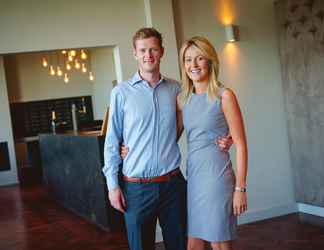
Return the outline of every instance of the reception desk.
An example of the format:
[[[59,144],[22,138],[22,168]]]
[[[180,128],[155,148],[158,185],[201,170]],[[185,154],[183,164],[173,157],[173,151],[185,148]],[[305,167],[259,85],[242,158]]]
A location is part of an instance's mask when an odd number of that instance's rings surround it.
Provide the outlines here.
[[[44,182],[48,189],[50,195],[54,197],[60,204],[82,217],[107,231],[120,230],[124,228],[122,215],[110,206],[105,179],[101,171],[104,164],[103,156],[104,138],[97,133],[88,132],[81,134],[40,134],[39,141],[43,170]]]

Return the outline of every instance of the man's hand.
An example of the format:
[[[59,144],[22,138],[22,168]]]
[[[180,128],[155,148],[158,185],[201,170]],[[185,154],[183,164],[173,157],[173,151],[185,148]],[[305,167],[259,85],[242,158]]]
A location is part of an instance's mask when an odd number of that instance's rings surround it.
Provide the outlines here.
[[[226,137],[222,137],[215,139],[215,144],[216,144],[220,147],[221,151],[227,152],[230,148],[232,146],[233,142],[232,138],[230,134],[229,133]]]
[[[125,159],[128,153],[128,149],[129,150],[127,146],[123,144],[120,146],[120,155],[123,160]]]
[[[109,190],[108,196],[109,194],[109,200],[112,206],[113,207],[119,211],[123,213],[125,212],[126,208],[126,202],[123,194],[120,188],[119,187],[114,189],[110,191]]]

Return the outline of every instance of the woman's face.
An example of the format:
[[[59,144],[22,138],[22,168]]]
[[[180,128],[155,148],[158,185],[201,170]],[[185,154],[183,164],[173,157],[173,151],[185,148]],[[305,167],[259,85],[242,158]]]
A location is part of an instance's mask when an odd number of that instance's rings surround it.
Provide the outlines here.
[[[199,49],[194,46],[190,46],[185,52],[184,57],[184,61],[185,71],[188,77],[195,83],[207,83],[209,79],[209,66],[208,59],[203,56]]]

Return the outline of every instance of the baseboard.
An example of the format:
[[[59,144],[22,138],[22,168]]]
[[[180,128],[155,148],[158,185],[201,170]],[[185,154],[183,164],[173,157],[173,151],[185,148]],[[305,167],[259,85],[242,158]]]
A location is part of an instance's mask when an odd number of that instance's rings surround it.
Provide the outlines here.
[[[253,222],[263,220],[280,216],[298,212],[298,207],[297,205],[294,201],[293,203],[287,204],[259,210],[255,210],[249,211],[245,214],[239,217],[238,223],[240,224],[244,224]],[[157,227],[156,234],[156,242],[162,242],[163,240],[161,229],[160,227]]]
[[[307,204],[301,203],[297,203],[298,209],[298,211],[304,213],[313,215],[317,216],[324,217],[324,208],[322,207],[315,206]]]
[[[301,203],[297,203],[293,202],[293,203],[282,205],[264,209],[248,211],[248,212],[240,217],[239,218],[238,223],[240,224],[244,224],[258,221],[268,219],[285,215],[298,212],[324,217],[324,208],[305,204]],[[163,240],[161,228],[157,225],[156,236],[156,242],[162,242]]]
[[[244,224],[258,221],[268,219],[285,215],[298,212],[298,208],[297,204],[295,202],[287,204],[271,207],[269,208],[256,210],[248,211],[243,215],[239,217],[238,222],[238,224]]]
[[[17,177],[13,176],[15,177],[7,178],[3,178],[3,180],[0,176],[0,187],[7,186],[15,185],[19,184],[18,179],[17,181]],[[1,171],[0,174],[1,176]]]

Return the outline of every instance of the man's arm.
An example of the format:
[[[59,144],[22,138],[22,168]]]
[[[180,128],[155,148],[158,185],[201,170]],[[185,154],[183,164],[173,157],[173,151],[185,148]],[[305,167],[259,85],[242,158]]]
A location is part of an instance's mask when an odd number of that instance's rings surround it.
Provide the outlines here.
[[[126,203],[122,192],[119,186],[118,181],[118,176],[119,166],[122,162],[119,151],[119,146],[122,141],[123,127],[123,123],[124,115],[123,110],[124,102],[123,97],[118,88],[114,88],[111,93],[111,98],[110,107],[108,128],[105,141],[104,152],[104,159],[105,165],[103,169],[103,172],[106,178],[109,194],[109,199],[112,206],[121,212],[125,212]]]
[[[183,121],[182,110],[180,106],[180,102],[179,98],[180,98],[178,94],[176,104],[176,111],[177,127],[177,141],[178,141],[182,134],[183,130]]]

